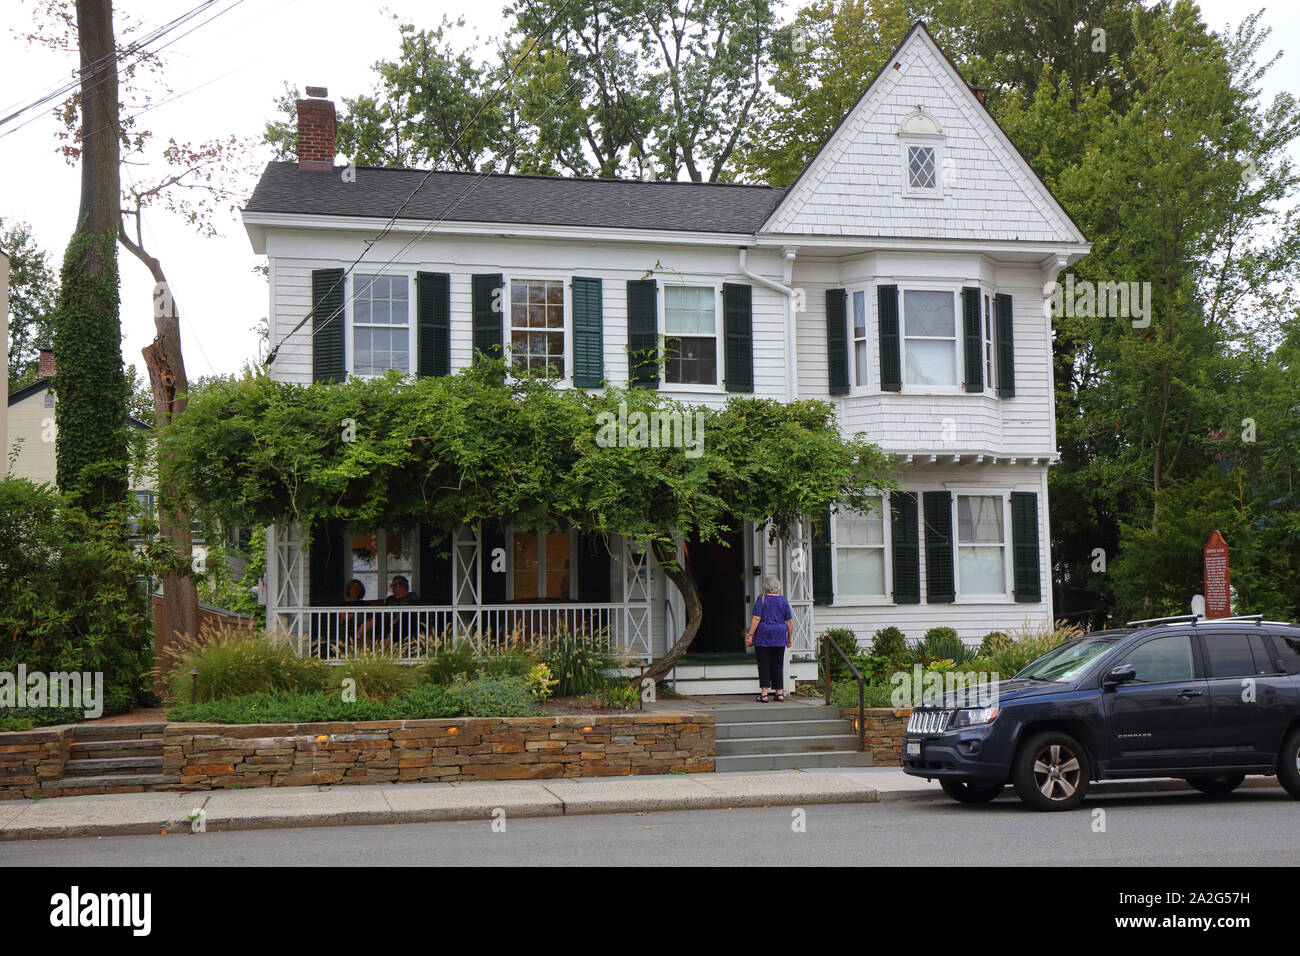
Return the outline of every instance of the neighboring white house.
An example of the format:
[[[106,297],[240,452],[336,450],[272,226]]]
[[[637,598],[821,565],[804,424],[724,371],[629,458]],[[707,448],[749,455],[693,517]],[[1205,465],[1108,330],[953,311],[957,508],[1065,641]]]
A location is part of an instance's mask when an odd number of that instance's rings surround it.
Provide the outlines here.
[[[736,652],[763,574],[779,574],[797,614],[796,654],[812,652],[816,635],[831,626],[851,627],[864,642],[880,627],[897,624],[913,640],[935,625],[953,626],[965,640],[1052,616],[1046,469],[1056,459],[1051,338],[1043,288],[1091,247],[919,22],[799,178],[786,190],[757,186],[495,175],[335,166],[334,106],[322,98],[299,100],[299,161],[270,163],[242,215],[254,249],[269,258],[272,377],[302,384],[399,369],[421,376],[466,368],[476,348],[511,347],[513,359],[553,367],[578,388],[635,380],[686,401],[717,406],[736,393],[774,399],[817,398],[834,402],[845,434],[860,433],[892,455],[902,489],[876,513],[813,520],[802,539],[770,547],[763,528],[747,524],[730,549],[686,541],[685,553],[703,586],[707,618],[693,652]],[[268,618],[309,639],[337,615],[343,584],[358,577],[372,598],[383,596],[394,573],[407,575],[426,604],[430,628],[506,627],[526,613],[585,616],[608,626],[629,652],[646,660],[663,652],[683,627],[680,597],[658,568],[623,542],[611,558],[568,534],[540,536],[509,527],[464,533],[445,562],[428,534],[317,535],[305,550],[301,528],[278,527],[268,547]],[[668,346],[670,358],[650,382],[629,365],[629,350]],[[486,556],[504,547],[506,570],[493,574]],[[355,268],[348,267],[385,230]]]

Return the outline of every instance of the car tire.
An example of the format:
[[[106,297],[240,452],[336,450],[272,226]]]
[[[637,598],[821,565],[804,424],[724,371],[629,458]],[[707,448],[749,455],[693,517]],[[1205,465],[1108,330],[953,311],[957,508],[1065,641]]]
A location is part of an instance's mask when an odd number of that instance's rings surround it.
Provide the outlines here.
[[[1287,734],[1283,742],[1279,757],[1278,770],[1278,780],[1284,788],[1292,797],[1300,799],[1300,726]]]
[[[1203,793],[1211,795],[1224,795],[1230,793],[1239,787],[1244,781],[1246,775],[1230,773],[1187,778],[1187,782],[1193,787]]]
[[[1042,811],[1058,811],[1074,809],[1081,802],[1089,789],[1091,774],[1090,760],[1084,748],[1070,735],[1057,731],[1048,731],[1033,735],[1019,749],[1013,768],[1012,782],[1019,797],[1030,808]]]
[[[972,785],[965,781],[942,779],[940,783],[944,792],[958,802],[965,804],[986,804],[997,798],[1005,788],[1004,784],[989,785],[985,786]]]

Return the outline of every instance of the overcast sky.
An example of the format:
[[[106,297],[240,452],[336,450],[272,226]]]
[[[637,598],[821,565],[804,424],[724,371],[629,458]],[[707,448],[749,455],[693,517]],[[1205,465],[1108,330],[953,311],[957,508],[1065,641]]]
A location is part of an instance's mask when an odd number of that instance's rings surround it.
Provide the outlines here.
[[[397,33],[391,13],[422,26],[435,26],[443,14],[466,19],[465,43],[477,36],[491,46],[501,23],[499,0],[390,0],[381,7],[358,0],[246,0],[164,51],[167,82],[179,97],[143,115],[140,123],[160,140],[196,141],[224,135],[258,138],[285,83],[328,86],[333,100],[370,90],[372,62],[395,54]],[[186,363],[189,376],[234,371],[257,357],[257,339],[251,329],[267,312],[266,282],[253,271],[258,261],[236,216],[219,215],[220,237],[205,238],[161,210],[146,215],[146,240],[160,254],[180,310]],[[48,114],[0,140],[0,217],[30,223],[40,245],[52,252],[56,269],[72,228],[78,204],[79,173],[56,153],[57,123]],[[76,58],[29,45],[24,37],[33,0],[3,0],[4,18],[0,44],[0,115],[66,80]],[[123,359],[144,371],[140,350],[153,339],[151,292],[153,283],[144,267],[122,252]],[[1294,0],[1271,0],[1263,21],[1274,29],[1264,52],[1289,51],[1266,79],[1265,95],[1300,87],[1300,18]],[[116,13],[154,27],[197,5],[197,0],[115,0]],[[1232,0],[1200,0],[1204,18],[1212,29],[1221,29],[1262,4]],[[148,167],[132,170],[137,179],[149,179]],[[213,10],[227,8],[233,0],[221,0]]]

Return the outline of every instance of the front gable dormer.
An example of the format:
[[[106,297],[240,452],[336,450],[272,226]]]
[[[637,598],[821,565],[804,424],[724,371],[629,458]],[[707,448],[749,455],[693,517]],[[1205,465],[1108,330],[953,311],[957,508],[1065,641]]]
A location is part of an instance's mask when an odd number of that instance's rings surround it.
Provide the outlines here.
[[[913,27],[883,69],[791,187],[762,228],[763,234],[958,239],[1084,243],[1085,237],[1018,152],[920,22]]]

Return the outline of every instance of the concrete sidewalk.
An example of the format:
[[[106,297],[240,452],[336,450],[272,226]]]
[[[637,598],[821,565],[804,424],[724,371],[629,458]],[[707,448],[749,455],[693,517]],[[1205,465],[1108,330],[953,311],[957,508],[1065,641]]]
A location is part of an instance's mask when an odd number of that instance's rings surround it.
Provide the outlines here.
[[[192,820],[200,817],[207,832],[278,828],[484,820],[500,809],[510,818],[700,809],[869,803],[900,800],[948,801],[938,785],[905,775],[899,768],[821,768],[808,770],[516,781],[413,784],[113,794],[0,802],[0,841],[194,832]],[[1091,795],[1134,794],[1192,789],[1180,780],[1159,779],[1093,783]],[[1278,787],[1275,777],[1249,777],[1243,787]]]

